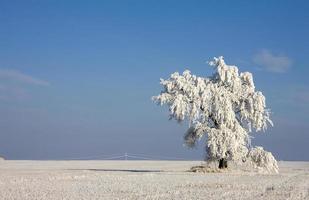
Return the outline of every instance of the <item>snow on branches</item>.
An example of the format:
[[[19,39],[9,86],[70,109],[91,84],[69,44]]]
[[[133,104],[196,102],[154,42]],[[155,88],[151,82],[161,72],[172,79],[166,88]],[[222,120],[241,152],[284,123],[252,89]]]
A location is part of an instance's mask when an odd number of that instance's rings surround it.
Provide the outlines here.
[[[219,57],[208,63],[214,68],[214,74],[208,78],[193,76],[190,71],[186,69],[181,75],[177,72],[171,74],[170,78],[166,80],[161,79],[160,83],[164,88],[160,95],[152,97],[154,101],[161,105],[165,104],[169,107],[170,117],[175,119],[180,122],[186,120],[189,122],[189,128],[184,137],[186,146],[192,147],[205,135],[207,135],[206,147],[208,160],[218,160],[223,159],[229,161],[242,161],[247,160],[251,150],[249,133],[254,129],[256,131],[266,130],[268,125],[273,125],[270,119],[270,112],[266,107],[264,95],[259,91],[255,90],[252,74],[248,72],[239,73],[237,66],[230,66],[225,64],[223,57]]]

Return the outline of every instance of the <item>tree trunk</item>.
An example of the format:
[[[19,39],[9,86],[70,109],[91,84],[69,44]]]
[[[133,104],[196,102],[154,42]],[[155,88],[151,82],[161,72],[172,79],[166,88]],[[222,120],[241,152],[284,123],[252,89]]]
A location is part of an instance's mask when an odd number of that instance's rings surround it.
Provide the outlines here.
[[[228,167],[227,164],[227,160],[223,158],[219,160],[219,169],[224,169]]]

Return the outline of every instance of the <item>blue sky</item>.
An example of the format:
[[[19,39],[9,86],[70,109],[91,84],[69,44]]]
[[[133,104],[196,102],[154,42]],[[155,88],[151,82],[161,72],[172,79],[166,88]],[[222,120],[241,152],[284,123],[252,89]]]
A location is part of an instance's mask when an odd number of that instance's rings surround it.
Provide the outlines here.
[[[223,55],[227,63],[239,66],[241,71],[249,71],[253,73],[257,89],[263,91],[267,99],[267,104],[272,110],[272,116],[275,126],[264,133],[255,135],[254,144],[263,146],[281,160],[309,160],[308,148],[309,82],[307,76],[309,72],[309,16],[308,12],[309,4],[305,1],[70,1],[11,1],[1,0],[0,5],[0,154],[10,159],[62,159],[101,154],[111,154],[128,152],[179,157],[190,159],[201,159],[204,152],[202,143],[197,149],[191,150],[184,148],[182,138],[187,126],[168,120],[167,108],[158,107],[149,99],[160,92],[159,78],[167,78],[171,72],[187,69],[200,76],[209,76],[212,71],[206,62],[215,56]]]

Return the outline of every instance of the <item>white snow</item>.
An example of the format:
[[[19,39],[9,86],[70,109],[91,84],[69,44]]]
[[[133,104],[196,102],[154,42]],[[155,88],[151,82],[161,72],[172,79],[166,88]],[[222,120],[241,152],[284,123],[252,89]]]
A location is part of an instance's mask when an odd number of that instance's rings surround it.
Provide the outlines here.
[[[38,199],[51,200],[59,200],[63,199],[70,200],[88,200],[101,199],[105,200],[124,199],[168,199],[220,199],[270,199],[274,200],[279,199],[289,199],[293,200],[302,199],[309,199],[309,162],[279,162],[280,174],[269,174],[247,173],[235,171],[229,171],[222,173],[200,173],[186,172],[191,166],[200,165],[201,161],[10,161],[6,160],[0,162],[0,199],[7,200],[34,200]]]

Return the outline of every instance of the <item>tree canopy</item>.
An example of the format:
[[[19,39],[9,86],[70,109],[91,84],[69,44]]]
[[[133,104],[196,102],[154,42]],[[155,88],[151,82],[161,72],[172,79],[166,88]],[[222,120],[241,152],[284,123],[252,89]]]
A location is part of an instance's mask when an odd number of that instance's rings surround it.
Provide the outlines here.
[[[214,68],[214,73],[208,77],[200,77],[191,74],[190,70],[185,70],[181,75],[177,72],[171,74],[170,78],[166,80],[161,79],[161,84],[164,88],[158,96],[153,97],[154,101],[161,105],[166,104],[169,108],[171,119],[175,119],[179,122],[187,120],[189,123],[189,127],[184,137],[186,146],[192,147],[196,145],[197,141],[205,135],[207,136],[206,148],[207,156],[207,160],[220,160],[245,161],[250,153],[251,145],[249,133],[254,130],[257,132],[266,130],[268,125],[274,125],[270,119],[270,110],[266,108],[265,98],[262,92],[256,90],[254,85],[252,73],[247,72],[239,73],[237,66],[230,66],[225,63],[223,57],[221,56],[208,63]]]

